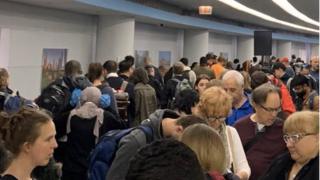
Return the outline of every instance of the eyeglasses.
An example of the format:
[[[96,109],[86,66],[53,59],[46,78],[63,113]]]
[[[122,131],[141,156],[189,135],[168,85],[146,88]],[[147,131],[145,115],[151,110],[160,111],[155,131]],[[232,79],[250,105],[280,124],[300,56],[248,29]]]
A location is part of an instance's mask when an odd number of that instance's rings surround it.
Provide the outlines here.
[[[217,120],[221,122],[225,121],[226,117],[222,116],[217,116],[219,117],[207,117],[207,120],[210,122],[216,121]]]
[[[282,110],[281,107],[281,106],[277,108],[272,108],[266,107],[260,104],[258,105],[266,111],[269,112],[274,112],[278,113]]]
[[[290,142],[294,144],[295,144],[300,141],[300,140],[306,136],[313,135],[315,135],[315,133],[302,133],[302,134],[286,135],[283,136],[283,141],[284,139],[285,143],[289,143]]]

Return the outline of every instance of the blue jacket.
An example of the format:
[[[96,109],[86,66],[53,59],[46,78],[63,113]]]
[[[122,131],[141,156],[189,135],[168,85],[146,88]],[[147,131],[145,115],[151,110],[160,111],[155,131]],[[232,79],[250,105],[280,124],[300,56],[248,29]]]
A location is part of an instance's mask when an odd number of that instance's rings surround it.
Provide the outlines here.
[[[253,109],[250,103],[249,102],[249,96],[246,94],[245,94],[247,98],[247,99],[243,105],[239,108],[237,109],[233,107],[232,109],[232,113],[226,120],[226,124],[231,126],[238,120],[245,116],[253,113]]]

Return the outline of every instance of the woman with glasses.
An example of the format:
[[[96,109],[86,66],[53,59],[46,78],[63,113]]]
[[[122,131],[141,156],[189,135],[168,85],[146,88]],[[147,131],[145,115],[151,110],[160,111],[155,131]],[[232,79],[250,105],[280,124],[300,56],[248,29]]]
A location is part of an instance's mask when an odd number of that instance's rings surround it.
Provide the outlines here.
[[[220,87],[211,87],[206,89],[200,97],[200,100],[197,109],[197,115],[207,120],[210,126],[216,130],[217,130],[223,140],[223,144],[226,150],[226,162],[228,170],[225,171],[226,175],[231,170],[234,174],[233,179],[248,179],[250,175],[251,171],[249,166],[244,152],[242,146],[241,141],[237,132],[234,128],[225,124],[225,119],[230,113],[232,106],[232,98],[225,90]],[[229,179],[229,177],[226,178]]]
[[[274,179],[283,180],[309,180],[318,179],[319,175],[319,112],[303,111],[301,112],[297,112],[288,117],[284,124],[283,131],[284,134],[283,139],[289,151],[280,156],[272,163],[267,172],[261,179],[264,180]]]
[[[282,139],[282,133],[283,121],[277,118],[277,114],[281,111],[281,95],[279,88],[276,87],[268,83],[261,85],[253,90],[251,100],[251,104],[255,111],[253,114],[243,118],[236,123],[235,126],[240,136],[246,155],[247,159],[252,170],[251,173],[250,180],[256,180],[262,175],[263,175],[269,165],[274,158],[281,154],[286,150],[285,145]]]

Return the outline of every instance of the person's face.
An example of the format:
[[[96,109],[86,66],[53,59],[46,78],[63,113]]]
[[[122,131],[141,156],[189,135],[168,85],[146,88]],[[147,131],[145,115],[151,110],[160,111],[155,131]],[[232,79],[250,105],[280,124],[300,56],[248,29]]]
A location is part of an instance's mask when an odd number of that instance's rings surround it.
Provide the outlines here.
[[[215,117],[211,117],[207,118],[208,120],[208,122],[209,126],[217,130],[224,122],[226,118],[227,117],[221,116],[217,116]]]
[[[228,94],[232,96],[233,100],[233,106],[237,104],[241,101],[243,94],[243,87],[237,83],[237,81],[233,78],[228,78],[230,79],[223,80],[223,87]]]
[[[309,69],[305,68],[303,68],[300,73],[300,74],[305,75],[309,75],[310,72]]]
[[[305,84],[303,85],[298,85],[294,87],[293,86],[293,90],[298,97],[303,99],[306,94],[307,90],[305,90],[309,87]]]
[[[318,58],[314,58],[313,60],[312,58],[311,65],[313,70],[319,70],[319,59]]]
[[[204,91],[205,90],[207,85],[209,82],[209,80],[207,79],[201,79],[196,87],[196,89],[199,93],[200,96]]]
[[[300,133],[294,132],[284,135],[284,139],[286,143],[286,145],[290,153],[292,159],[300,163],[304,163],[311,159],[315,157],[315,155],[319,153],[319,133],[311,133],[311,131],[308,131],[308,133]]]
[[[253,105],[255,109],[257,117],[256,121],[261,124],[268,126],[272,125],[275,120],[277,115],[281,110],[281,101],[278,93],[272,92],[273,93],[269,93],[266,99],[266,102],[261,104],[256,104],[254,103]]]
[[[167,118],[166,118],[162,120],[162,124],[163,136],[166,138],[180,139],[181,136],[183,132],[183,127],[181,125],[177,125],[177,119]]]
[[[49,121],[49,122],[40,126],[39,136],[35,141],[35,142],[29,145],[28,150],[34,165],[37,166],[43,166],[47,164],[48,164],[50,158],[54,157],[53,156],[54,149],[57,148],[57,143],[55,138],[56,132],[55,127],[52,121]]]
[[[274,76],[279,79],[280,77],[281,79],[282,74],[282,70],[280,69],[275,69],[274,72]]]
[[[155,77],[153,76],[155,76],[155,72],[154,68],[148,68],[148,75]]]

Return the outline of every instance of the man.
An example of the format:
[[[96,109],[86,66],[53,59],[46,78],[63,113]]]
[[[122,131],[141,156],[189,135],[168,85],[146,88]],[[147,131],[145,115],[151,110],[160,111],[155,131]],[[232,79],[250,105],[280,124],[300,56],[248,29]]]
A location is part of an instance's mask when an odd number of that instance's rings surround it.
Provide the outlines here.
[[[221,79],[222,74],[227,70],[224,68],[225,60],[223,57],[219,57],[216,64],[213,64],[211,67],[212,72],[215,74],[216,78],[217,79]]]
[[[286,68],[286,66],[280,62],[276,62],[272,67],[272,71],[275,77],[280,80],[286,85],[287,85],[287,81],[288,81],[290,77],[288,73],[287,75]]]
[[[144,120],[141,124],[151,127],[153,132],[153,141],[162,139],[169,138],[179,139],[184,129],[193,124],[200,123],[206,123],[203,119],[191,115],[178,118],[179,116],[174,112],[170,110],[158,110],[151,114],[148,119]],[[119,148],[114,159],[105,179],[108,180],[124,180],[128,170],[129,166],[128,161],[135,155],[139,148],[143,147],[147,144],[146,139],[146,134],[139,129],[136,129],[129,134],[125,136],[120,140],[119,144]]]
[[[319,111],[319,96],[316,91],[311,88],[310,81],[306,76],[299,74],[300,75],[296,75],[291,82],[291,86],[293,89],[296,95],[294,99],[294,101],[296,105],[297,110],[301,111],[302,110],[308,110],[315,111]]]
[[[113,89],[117,91],[118,90],[127,92],[129,96],[129,99],[130,103],[127,108],[128,118],[128,124],[130,127],[130,122],[133,122],[135,114],[134,97],[134,85],[131,83],[126,81],[122,78],[118,76],[117,71],[117,64],[116,62],[112,60],[107,60],[103,65],[104,70],[106,75],[105,80]]]
[[[295,73],[295,72],[291,66],[290,67],[289,59],[286,57],[284,57],[280,59],[280,62],[285,65],[286,68],[285,71],[289,76],[290,77],[294,77]]]
[[[193,88],[197,77],[196,76],[195,72],[192,70],[191,69],[188,65],[188,59],[186,58],[181,58],[180,61],[183,65],[183,73],[185,77],[188,77],[190,84],[191,82],[191,84]]]
[[[315,57],[312,57],[310,62],[311,66],[310,74],[316,81],[317,92],[319,93],[319,57],[317,56],[313,56]]]
[[[130,61],[126,60],[124,60],[120,62],[119,65],[119,71],[118,73],[119,77],[123,78],[123,80],[128,81],[130,76],[132,75],[133,71],[134,70],[132,65]]]
[[[190,180],[204,180],[204,174],[202,169],[195,154],[189,147],[182,143],[178,141],[174,140],[161,140],[150,144],[144,147],[134,156],[130,162],[130,166],[126,178],[128,180],[166,180],[175,180],[179,179]]]
[[[214,79],[215,77],[211,70],[208,68],[207,63],[207,59],[205,57],[201,57],[199,63],[200,65],[195,67],[193,70],[198,78],[201,74],[206,74],[210,79]]]
[[[207,53],[206,56],[207,61],[207,65],[210,69],[211,67],[211,66],[217,63],[217,59],[216,61],[217,56],[212,53]]]
[[[145,68],[147,66],[152,66],[154,69],[155,73],[154,78],[158,80],[162,85],[164,84],[163,79],[160,72],[159,68],[155,67],[152,63],[151,59],[148,57],[144,59],[144,64]]]
[[[241,73],[237,71],[233,70],[231,70],[226,72],[222,78],[222,81],[223,87],[227,92],[227,93],[231,95],[233,99],[232,114],[226,119],[226,123],[229,125],[233,125],[236,121],[243,117],[252,113],[253,113],[253,110],[249,102],[249,100],[248,95],[244,93],[244,79]]]

